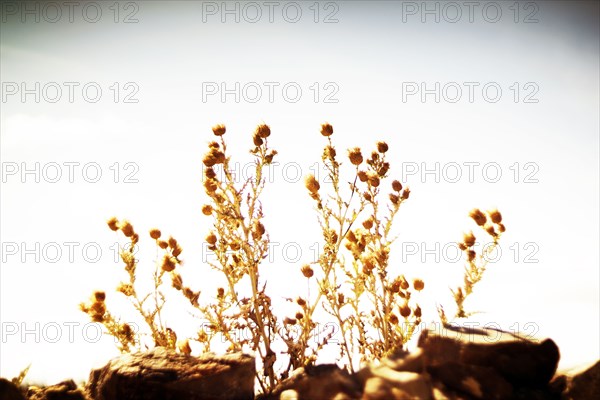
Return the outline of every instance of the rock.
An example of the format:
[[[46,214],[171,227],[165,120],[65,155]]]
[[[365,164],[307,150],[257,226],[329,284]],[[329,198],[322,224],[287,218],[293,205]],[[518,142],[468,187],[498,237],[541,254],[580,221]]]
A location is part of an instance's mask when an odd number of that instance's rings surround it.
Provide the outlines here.
[[[219,400],[254,399],[255,358],[238,353],[219,356],[210,353],[197,357],[181,354],[158,346],[151,351],[124,355],[112,360],[105,367],[91,371],[87,389],[89,396],[95,400],[174,400],[178,399],[197,400]]]
[[[68,380],[60,383],[42,388],[40,388],[33,386],[29,387],[27,394],[28,400],[87,400],[87,398],[82,390],[78,388],[73,380]]]
[[[441,387],[447,387],[459,394],[467,394],[467,398],[488,399],[519,398],[529,395],[533,398],[552,398],[553,391],[549,389],[548,383],[555,373],[559,359],[559,349],[550,338],[538,343],[508,332],[490,328],[477,329],[445,325],[436,328],[424,330],[419,338],[418,347],[422,349],[424,366],[435,381],[439,381],[444,386],[434,385],[439,392]]]
[[[0,399],[7,400],[25,400],[25,396],[21,392],[20,390],[15,384],[8,380],[0,377]]]
[[[292,373],[290,377],[282,381],[270,394],[262,399],[299,400],[310,400],[314,399],[325,400],[346,400],[359,399],[361,396],[360,386],[347,371],[340,368],[333,364],[323,364],[325,365],[309,366],[299,368]]]
[[[563,375],[553,382],[556,386],[556,381],[559,381],[558,387],[564,389],[563,399],[568,400],[573,400],[596,399],[600,398],[600,361],[597,361],[593,366],[571,377]]]

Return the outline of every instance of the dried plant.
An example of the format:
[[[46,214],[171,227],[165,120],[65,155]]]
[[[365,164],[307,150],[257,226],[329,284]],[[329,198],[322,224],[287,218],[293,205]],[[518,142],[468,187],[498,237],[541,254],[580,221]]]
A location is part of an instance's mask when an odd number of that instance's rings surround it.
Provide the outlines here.
[[[421,321],[421,309],[415,298],[426,286],[421,278],[407,279],[397,265],[390,265],[390,253],[394,240],[392,233],[393,222],[402,205],[409,199],[410,189],[397,180],[388,181],[389,163],[386,158],[388,144],[379,141],[367,158],[359,147],[350,149],[345,160],[341,161],[332,142],[333,128],[330,124],[321,125],[321,133],[326,141],[321,158],[328,177],[320,183],[314,175],[306,176],[305,187],[314,203],[322,236],[322,248],[318,259],[299,268],[298,274],[317,290],[314,296],[288,298],[297,307],[294,314],[279,317],[275,315],[265,278],[261,274],[261,265],[268,255],[269,240],[260,199],[265,187],[265,171],[278,153],[267,146],[271,131],[269,126],[262,124],[257,127],[252,136],[253,176],[238,184],[229,167],[231,162],[224,137],[226,130],[224,124],[213,127],[214,141],[210,142],[204,158],[203,184],[208,200],[201,212],[212,219],[212,227],[204,239],[215,258],[207,264],[221,274],[223,283],[206,301],[200,302],[200,293],[185,285],[180,270],[182,248],[174,238],[162,239],[158,228],[148,232],[157,247],[158,255],[153,273],[153,290],[142,295],[136,289],[136,281],[140,275],[134,253],[139,237],[130,223],[113,218],[108,221],[109,228],[122,234],[131,241],[120,253],[128,279],[117,286],[117,291],[126,296],[145,323],[152,346],[163,346],[191,355],[190,340],[197,342],[203,351],[212,351],[217,336],[228,342],[228,351],[251,351],[257,355],[257,381],[263,393],[268,393],[294,369],[316,363],[323,349],[336,338],[340,352],[339,361],[351,372],[362,362],[380,358],[404,347]],[[468,260],[463,286],[452,292],[458,308],[456,317],[467,317],[463,303],[483,274],[487,264],[486,256],[497,244],[504,227],[498,210],[488,212],[488,218],[480,210],[473,210],[470,216],[493,238],[493,245],[478,257],[474,251],[475,238],[472,233],[466,234],[460,246]],[[210,330],[200,329],[196,336],[178,341],[175,332],[164,324],[161,314],[166,302],[165,281],[170,281],[172,288],[183,295],[199,318],[208,322]],[[129,352],[142,347],[142,332],[134,332],[130,325],[115,318],[107,309],[105,292],[97,291],[81,308],[92,320],[103,324],[108,334],[117,338],[121,352]],[[318,327],[333,318],[339,330],[318,331]],[[348,177],[341,172],[344,165],[349,163]]]

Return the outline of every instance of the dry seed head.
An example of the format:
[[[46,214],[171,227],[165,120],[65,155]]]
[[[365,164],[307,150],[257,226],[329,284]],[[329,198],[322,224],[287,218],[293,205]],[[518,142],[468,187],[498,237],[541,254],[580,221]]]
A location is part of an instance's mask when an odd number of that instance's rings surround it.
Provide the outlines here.
[[[371,201],[372,199],[372,198],[371,194],[365,191],[363,194],[363,198],[364,197],[366,201]]]
[[[155,229],[151,229],[149,233],[150,233],[150,237],[153,239],[159,239],[161,236],[161,231],[159,229],[153,228]]]
[[[333,148],[333,147],[329,145],[325,147],[325,154],[327,158],[331,159],[335,159],[335,158],[337,154],[335,148]]]
[[[297,320],[293,318],[286,317],[284,320],[284,324],[289,325],[295,325],[297,322]]]
[[[173,257],[170,256],[165,254],[163,257],[162,263],[161,267],[163,271],[168,272],[170,272],[174,270],[176,266],[176,262],[174,261]]]
[[[392,204],[397,205],[400,203],[400,197],[398,195],[390,193],[389,196],[389,198]]]
[[[339,292],[338,295],[338,303],[341,305],[343,305],[345,301],[345,297],[343,293]]]
[[[190,355],[191,353],[191,348],[188,339],[184,339],[184,340],[178,342],[178,348],[181,354]]]
[[[369,219],[365,220],[362,224],[364,228],[368,230],[372,228],[373,226],[373,221],[370,217]]]
[[[423,280],[419,279],[415,279],[413,282],[413,286],[415,290],[419,291],[423,290],[425,285]]]
[[[392,189],[397,192],[400,192],[402,189],[402,185],[398,180],[394,180],[392,183]]]
[[[366,182],[368,180],[368,176],[366,172],[364,171],[358,171],[357,175],[360,181],[362,182]]]
[[[219,124],[212,127],[213,134],[216,136],[221,136],[225,134],[226,130],[226,129],[225,125],[221,124]]]
[[[104,315],[106,311],[106,306],[104,302],[101,302],[97,301],[91,304],[90,311],[91,312],[98,315]]]
[[[371,154],[371,160],[374,161],[378,160],[379,158],[379,153],[378,153],[374,151]]]
[[[352,243],[356,243],[357,242],[357,238],[354,232],[349,230],[346,236],[347,240]]]
[[[214,193],[217,190],[218,186],[217,181],[216,181],[213,179],[208,179],[204,182],[204,186],[208,194]]]
[[[308,190],[313,194],[315,194],[319,191],[320,187],[320,185],[313,174],[309,174],[305,179],[305,185]]]
[[[391,313],[388,318],[389,322],[393,324],[394,325],[398,324],[399,320],[397,316],[393,313]]]
[[[121,230],[126,237],[130,237],[134,235],[134,229],[131,223],[127,221],[123,221],[120,227]]]
[[[494,237],[496,237],[498,235],[495,230],[494,227],[495,226],[489,225],[485,227],[486,232],[490,235]]]
[[[378,176],[374,175],[370,175],[368,178],[368,184],[374,187],[378,187],[380,184],[380,180]]]
[[[410,194],[410,188],[406,187],[402,192],[401,196],[402,200],[407,200],[409,198]]]
[[[458,246],[461,251],[465,251],[467,248],[467,247],[464,243],[460,242],[462,243],[458,243]]]
[[[505,228],[504,224],[500,223],[499,225],[498,223],[498,228],[499,232],[503,233],[504,231],[505,233]]]
[[[400,307],[400,313],[402,317],[406,318],[410,316],[411,312],[411,310],[407,303],[404,304],[404,305]]]
[[[119,228],[119,222],[117,218],[115,217],[111,217],[107,222],[107,224],[112,231],[117,231]]]
[[[139,235],[136,233],[134,233],[131,238],[131,243],[134,244],[138,243],[139,241]]]
[[[469,216],[475,221],[478,226],[484,226],[487,221],[487,219],[485,215],[478,209],[474,209],[470,211]]]
[[[500,212],[496,209],[493,210],[489,211],[488,210],[488,214],[493,223],[498,224],[502,222],[502,216]]]
[[[173,249],[172,250],[172,254],[174,257],[178,257],[181,253],[182,252],[182,248],[178,243],[177,246]]]
[[[469,262],[474,260],[476,256],[476,252],[473,250],[469,250],[467,253],[467,258]]]
[[[305,264],[307,265],[302,266],[301,271],[303,275],[307,278],[311,278],[314,274],[314,272],[310,266],[311,265]]]
[[[172,286],[177,290],[181,290],[182,288],[182,279],[181,275],[176,272],[172,271],[171,274]]]
[[[333,133],[333,126],[328,123],[326,123],[321,125],[321,134],[326,137],[331,136]]]
[[[348,151],[348,156],[350,160],[351,163],[356,166],[360,165],[363,161],[363,157],[361,153],[361,149],[357,147],[354,148],[349,150]]]
[[[260,136],[257,136],[259,135],[255,133],[253,136],[253,142],[255,146],[261,146],[264,142]]]
[[[387,173],[389,171],[390,165],[388,162],[384,162],[380,168],[377,172],[380,177],[384,177]]]
[[[474,246],[476,239],[476,238],[472,232],[471,230],[469,233],[465,233],[463,237],[463,242],[466,247],[470,247]]]
[[[301,320],[304,316],[304,314],[300,312],[298,312],[295,314],[295,318],[298,320]]]
[[[158,243],[159,247],[162,249],[166,249],[168,247],[168,243],[167,242],[163,240],[159,240]]]
[[[306,301],[303,299],[299,297],[298,297],[296,301],[299,306],[304,307],[306,305]]]
[[[399,277],[400,279],[401,288],[404,290],[408,289],[410,286],[408,282],[404,276],[402,275]]]
[[[106,295],[104,291],[97,291],[93,294],[96,302],[104,302],[106,297]]]
[[[207,216],[209,216],[211,215],[213,210],[211,205],[210,205],[207,204],[202,206],[202,213]]]
[[[384,153],[388,151],[389,148],[387,143],[385,142],[379,141],[381,142],[377,142],[377,149],[380,153]]]
[[[207,178],[211,179],[216,177],[216,173],[212,167],[209,167],[204,170],[204,174]]]
[[[265,124],[260,124],[256,129],[255,134],[261,138],[265,138],[269,137],[271,133],[270,128],[269,126]]]
[[[220,287],[218,288],[217,289],[217,296],[218,298],[222,298],[223,297],[225,292],[224,288]]]
[[[415,317],[420,318],[422,315],[422,311],[419,305],[418,304],[414,310],[414,313]]]
[[[121,293],[128,297],[133,295],[134,292],[133,287],[131,284],[125,283],[120,283],[116,290]]]
[[[217,238],[215,234],[211,232],[211,233],[208,234],[205,239],[207,243],[211,244],[212,245],[216,244],[217,240]]]
[[[220,148],[220,144],[217,142],[213,141],[208,144],[209,149],[218,149]]]
[[[178,244],[176,239],[172,237],[169,237],[168,242],[169,247],[172,249],[176,248]]]

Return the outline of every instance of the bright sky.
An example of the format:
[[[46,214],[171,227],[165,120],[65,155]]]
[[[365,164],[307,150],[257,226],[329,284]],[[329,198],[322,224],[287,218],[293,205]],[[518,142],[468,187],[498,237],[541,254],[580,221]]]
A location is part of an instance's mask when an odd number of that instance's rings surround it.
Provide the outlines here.
[[[102,365],[118,352],[109,337],[96,340],[97,330],[77,308],[96,289],[104,289],[126,320],[133,315],[111,290],[125,275],[115,255],[115,243],[120,239],[104,223],[112,215],[130,220],[142,235],[141,264],[150,270],[155,252],[146,232],[155,226],[177,238],[184,248],[184,278],[211,298],[218,282],[204,264],[203,238],[210,228],[210,220],[202,216],[201,159],[215,123],[227,124],[226,138],[241,170],[250,159],[251,133],[259,122],[272,126],[271,146],[280,152],[263,200],[267,228],[275,245],[264,271],[275,299],[305,292],[298,270],[303,263],[314,261],[319,226],[301,177],[316,171],[324,141],[318,129],[325,120],[335,126],[334,141],[340,155],[355,145],[370,151],[377,140],[388,141],[392,175],[411,187],[412,193],[396,221],[397,242],[391,253],[394,270],[426,280],[426,290],[420,296],[426,322],[436,320],[435,304],[453,305],[448,288],[460,284],[463,265],[448,247],[474,226],[467,216],[472,207],[501,209],[508,229],[501,242],[502,255],[490,268],[468,303],[471,309],[484,311],[472,320],[553,338],[562,350],[561,368],[568,368],[599,359],[599,216],[598,211],[599,51],[598,2],[459,2],[455,3],[390,1],[274,2],[79,2],[2,3],[0,51],[2,111],[0,116],[2,180],[1,200],[0,337],[0,376],[12,377],[31,362],[29,380],[53,383],[64,378],[86,379],[90,367]],[[191,333],[197,322],[189,317],[183,303],[174,302],[171,324]]]

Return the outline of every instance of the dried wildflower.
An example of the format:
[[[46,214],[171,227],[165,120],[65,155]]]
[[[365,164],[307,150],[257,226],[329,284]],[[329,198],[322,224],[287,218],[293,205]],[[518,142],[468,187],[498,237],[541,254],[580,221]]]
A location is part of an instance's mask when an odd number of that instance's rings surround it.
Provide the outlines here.
[[[316,194],[319,190],[320,189],[320,185],[313,174],[309,174],[305,179],[305,186],[312,194]]]
[[[204,182],[204,186],[208,194],[214,193],[218,188],[218,185],[216,180],[212,179],[208,179]]]
[[[253,137],[253,142],[255,146],[261,146],[264,142],[261,137],[256,134]]]
[[[398,278],[400,278],[401,288],[404,290],[408,289],[410,286],[408,282],[404,276],[403,275]]]
[[[202,213],[207,216],[210,216],[212,213],[213,209],[211,205],[210,205],[207,204],[202,206]]]
[[[402,192],[401,196],[402,200],[407,200],[409,198],[410,194],[410,190],[407,186]]]
[[[505,233],[505,228],[504,224],[500,224],[502,223],[498,224],[498,228],[499,232],[503,233],[504,231]]]
[[[357,241],[357,238],[354,232],[353,231],[349,231],[346,236],[346,238],[349,242],[354,243],[358,242]]]
[[[174,270],[176,266],[176,263],[174,259],[170,256],[165,254],[162,261],[161,269],[166,272],[170,272]]]
[[[400,192],[402,189],[402,185],[398,180],[394,180],[392,183],[392,189],[397,192]]]
[[[184,339],[184,340],[178,342],[178,348],[181,354],[190,355],[191,353],[191,348],[188,339]]]
[[[476,242],[476,238],[472,232],[472,231],[468,233],[465,233],[463,237],[463,242],[466,247],[470,247],[474,246],[475,242]]]
[[[133,295],[134,293],[133,287],[131,284],[125,283],[120,283],[116,290],[121,293],[128,297]]]
[[[224,163],[225,159],[225,154],[221,151],[217,149],[213,148],[211,148],[209,152],[204,156],[203,161],[204,165],[207,167],[212,167],[217,164],[221,164]]]
[[[410,316],[411,312],[411,310],[407,303],[406,303],[400,307],[400,315],[405,318],[407,318]]]
[[[261,124],[256,128],[255,135],[256,135],[261,138],[265,138],[269,137],[271,133],[270,128],[269,126],[265,124]]]
[[[498,235],[495,230],[494,227],[495,226],[489,225],[485,227],[486,232],[491,236],[496,237]]]
[[[150,233],[150,237],[153,239],[159,239],[161,236],[161,232],[160,230],[155,228],[156,229],[151,229],[149,233]]]
[[[176,289],[177,290],[181,290],[182,288],[182,279],[181,275],[176,272],[172,271],[171,274],[172,287]]]
[[[117,218],[115,217],[111,217],[107,222],[107,224],[112,231],[117,231],[119,228],[119,222]]]
[[[335,148],[329,145],[325,147],[324,154],[326,158],[331,159],[335,159],[335,158],[337,154]]]
[[[377,172],[380,177],[385,177],[388,171],[389,171],[390,165],[388,162],[384,162]]]
[[[488,214],[493,223],[498,224],[502,222],[502,216],[500,212],[496,209],[493,210],[489,211],[488,210]]]
[[[306,305],[306,301],[303,299],[299,297],[298,297],[296,301],[297,304],[302,307]]]
[[[217,297],[219,298],[223,298],[225,292],[224,288],[220,287],[218,288],[217,289]]]
[[[134,244],[138,243],[139,241],[139,235],[136,233],[134,233],[131,238],[131,243]]]
[[[390,193],[389,196],[389,198],[392,204],[397,205],[400,203],[400,197],[398,195]]]
[[[360,181],[362,182],[366,182],[368,180],[368,176],[366,172],[364,171],[358,171],[357,175]]]
[[[171,252],[174,257],[178,257],[182,252],[182,248],[178,243],[172,250],[172,252]]]
[[[212,127],[213,134],[216,136],[221,136],[225,134],[226,133],[226,129],[225,125],[221,124],[219,124]]]
[[[393,313],[391,313],[388,318],[389,322],[393,324],[394,325],[398,324],[399,320],[397,316]]]
[[[106,295],[104,291],[97,291],[93,294],[96,302],[104,302],[106,297]]]
[[[474,260],[476,256],[476,252],[473,250],[469,250],[467,253],[467,258],[469,262],[470,262]]]
[[[211,149],[218,149],[220,148],[220,144],[217,142],[213,141],[209,143],[208,146]]]
[[[342,305],[345,303],[345,297],[343,293],[339,292],[338,295],[338,302],[341,306]]]
[[[314,274],[314,272],[310,265],[306,264],[307,265],[302,266],[301,271],[305,278],[311,278]]]
[[[389,148],[387,143],[385,142],[379,141],[381,142],[377,142],[377,150],[381,153],[385,153],[387,152]]]
[[[321,134],[326,137],[331,136],[333,133],[333,128],[331,124],[327,123],[321,125]]]
[[[413,312],[415,316],[415,317],[420,318],[422,315],[422,311],[419,305],[417,305]]]
[[[97,301],[93,303],[90,308],[90,312],[91,312],[98,315],[104,315],[106,312],[106,306],[104,302],[102,301]]]
[[[171,236],[171,237],[168,238],[168,244],[171,249],[173,249],[177,247],[178,245],[178,243],[176,239]]]
[[[478,209],[474,209],[470,211],[469,216],[475,221],[477,225],[482,226],[484,226],[487,221],[487,219],[485,215]]]
[[[370,193],[366,192],[365,193],[364,191],[363,196],[366,201],[371,201],[372,199],[372,197]]]
[[[462,243],[458,243],[458,246],[461,251],[465,251],[467,248],[467,247],[464,243],[460,242]]]
[[[363,161],[363,157],[361,153],[361,149],[357,147],[354,148],[349,150],[348,151],[348,156],[350,160],[351,163],[356,166],[360,165]]]
[[[131,237],[135,233],[132,224],[127,221],[123,221],[121,225],[120,224],[120,229],[126,237]]]
[[[368,178],[368,184],[374,187],[378,187],[380,183],[380,180],[378,176],[374,175],[370,175]]]
[[[167,242],[163,240],[159,240],[158,242],[158,246],[162,249],[166,249],[168,247],[168,243]]]
[[[284,324],[289,325],[295,325],[297,322],[297,320],[293,318],[286,317],[284,320]]]
[[[368,219],[364,221],[363,222],[362,224],[364,228],[368,230],[372,228],[373,226],[373,221],[372,219]]]
[[[217,240],[217,238],[215,234],[211,232],[211,233],[208,234],[205,239],[208,244],[212,245],[216,244]]]
[[[255,240],[259,240],[265,232],[265,228],[263,224],[259,221],[255,221],[254,227],[253,228],[252,235]]]
[[[423,290],[425,285],[423,280],[419,279],[415,279],[413,282],[413,286],[415,290],[419,291]]]
[[[295,314],[295,318],[298,320],[301,320],[304,316],[304,314],[300,312],[298,312]]]
[[[216,177],[216,173],[212,167],[209,167],[204,170],[204,174],[207,178],[211,179]]]

